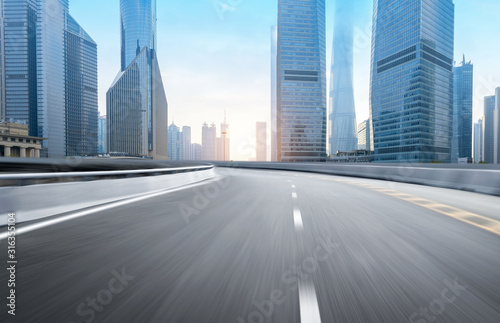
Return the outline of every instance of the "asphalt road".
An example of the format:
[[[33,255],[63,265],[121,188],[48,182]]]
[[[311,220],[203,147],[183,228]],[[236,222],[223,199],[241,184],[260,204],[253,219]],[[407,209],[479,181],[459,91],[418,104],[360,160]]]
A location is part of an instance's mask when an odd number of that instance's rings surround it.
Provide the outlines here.
[[[6,306],[8,270],[0,272],[1,307],[0,322],[197,322],[232,323],[252,322],[500,322],[500,198],[473,193],[390,182],[288,172],[218,169],[221,176],[218,180],[133,203],[114,207],[19,235],[16,241],[16,317],[8,316]],[[2,239],[0,260],[5,267],[7,251],[6,241]]]

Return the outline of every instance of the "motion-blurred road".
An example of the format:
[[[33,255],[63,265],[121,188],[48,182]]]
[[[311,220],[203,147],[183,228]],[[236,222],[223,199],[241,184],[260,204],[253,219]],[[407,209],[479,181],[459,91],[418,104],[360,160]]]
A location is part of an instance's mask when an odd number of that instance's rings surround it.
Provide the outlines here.
[[[290,172],[218,169],[220,176],[215,180],[134,203],[115,207],[17,236],[17,298],[15,322],[215,322],[481,322],[500,323],[500,198],[467,192],[381,181]],[[2,299],[6,299],[7,270],[1,272]],[[3,303],[0,322],[14,322]],[[2,239],[0,260],[6,257],[6,241]]]

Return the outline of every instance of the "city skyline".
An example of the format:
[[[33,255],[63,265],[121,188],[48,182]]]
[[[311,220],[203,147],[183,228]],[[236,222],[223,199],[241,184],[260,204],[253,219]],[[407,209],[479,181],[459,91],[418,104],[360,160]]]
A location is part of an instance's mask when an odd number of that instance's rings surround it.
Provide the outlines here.
[[[211,122],[221,118],[225,107],[232,120],[233,127],[239,131],[233,133],[232,147],[234,159],[247,160],[253,153],[251,147],[254,140],[252,127],[248,125],[257,120],[270,120],[270,62],[270,26],[276,23],[277,3],[263,1],[243,2],[231,10],[221,13],[216,10],[212,2],[208,0],[199,0],[189,4],[170,1],[158,3],[158,48],[160,64],[170,105],[169,117],[175,116],[180,123],[193,125],[193,141],[201,142],[200,126],[205,120]],[[494,94],[494,89],[500,85],[500,64],[491,53],[498,51],[500,45],[488,40],[496,36],[494,32],[500,25],[493,15],[500,9],[499,1],[489,0],[473,3],[462,0],[456,0],[456,23],[455,60],[460,61],[463,53],[475,63],[474,120],[481,118],[484,96]],[[70,4],[72,15],[93,37],[99,47],[99,111],[105,115],[105,94],[121,65],[116,56],[120,46],[119,25],[119,1],[107,2],[92,0],[72,0]],[[358,0],[355,24],[355,59],[354,77],[357,120],[368,119],[369,67],[370,35],[372,0]],[[332,38],[334,1],[327,1],[327,44],[331,44]],[[331,58],[331,48],[327,45],[327,59]],[[182,77],[175,71],[185,70]],[[242,79],[237,75],[242,73],[248,77]],[[194,65],[190,57],[196,57]],[[243,69],[238,73],[233,72],[238,69]],[[193,92],[196,87],[201,91]],[[239,65],[244,60],[245,66]]]

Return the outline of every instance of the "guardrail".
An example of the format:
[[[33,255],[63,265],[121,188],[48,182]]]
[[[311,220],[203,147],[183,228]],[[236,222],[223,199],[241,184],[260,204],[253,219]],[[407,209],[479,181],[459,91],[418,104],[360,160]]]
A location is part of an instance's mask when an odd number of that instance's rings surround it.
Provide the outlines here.
[[[214,169],[213,165],[207,166],[175,167],[170,168],[150,169],[125,170],[103,171],[69,172],[28,173],[18,174],[4,174],[0,175],[0,186],[21,186],[48,183],[55,183],[77,181],[88,181],[108,179],[131,178],[137,177],[154,176],[175,174]]]
[[[374,179],[383,180],[462,190],[492,195],[500,196],[500,165],[469,165],[435,164],[399,164],[395,165],[385,164],[345,164],[323,163],[279,163],[249,162],[212,162],[219,167],[229,167],[251,169],[283,171],[295,171]]]
[[[164,191],[213,179],[215,175],[214,165],[198,165],[185,167],[156,168],[101,171],[31,173],[13,174],[0,174],[0,205],[0,214],[16,213],[17,222],[27,222],[108,203]],[[5,225],[7,217],[0,217],[0,226]],[[140,163],[134,166],[150,167],[150,165]]]

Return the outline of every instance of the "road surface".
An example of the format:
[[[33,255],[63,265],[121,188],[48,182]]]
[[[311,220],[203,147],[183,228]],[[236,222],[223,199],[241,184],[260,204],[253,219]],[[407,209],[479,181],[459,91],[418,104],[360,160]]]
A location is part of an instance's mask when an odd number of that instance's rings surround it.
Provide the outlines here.
[[[14,320],[3,303],[0,322],[218,322],[305,322],[500,322],[500,198],[467,192],[372,180],[290,172],[218,169],[219,176],[216,180],[136,201],[107,206],[83,216],[47,226],[43,226],[17,236],[16,293],[16,315]],[[7,298],[8,271],[2,270],[2,300]],[[6,262],[6,239],[0,241],[2,265]]]

